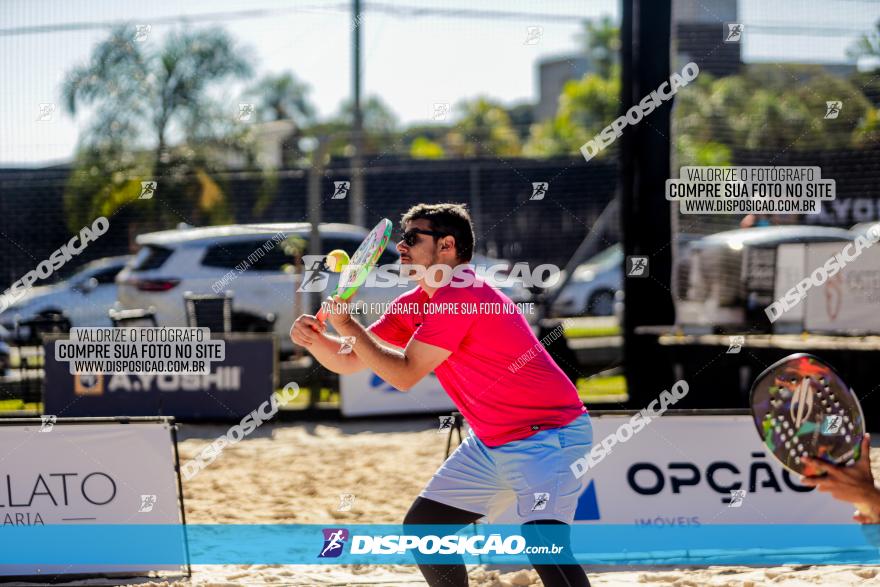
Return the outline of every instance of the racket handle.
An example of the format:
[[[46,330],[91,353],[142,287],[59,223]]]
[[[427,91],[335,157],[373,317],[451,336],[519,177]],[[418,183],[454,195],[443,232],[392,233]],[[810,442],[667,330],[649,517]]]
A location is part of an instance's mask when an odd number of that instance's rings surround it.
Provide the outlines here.
[[[329,308],[330,306],[328,301],[332,298],[327,298],[321,301],[319,310],[316,315],[316,319],[324,324],[329,316]]]

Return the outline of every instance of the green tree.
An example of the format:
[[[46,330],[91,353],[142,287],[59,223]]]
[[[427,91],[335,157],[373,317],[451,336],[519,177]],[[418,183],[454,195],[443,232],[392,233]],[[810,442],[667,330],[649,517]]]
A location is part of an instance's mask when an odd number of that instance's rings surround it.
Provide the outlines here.
[[[511,107],[507,109],[507,113],[516,132],[519,140],[523,143],[527,141],[530,133],[531,125],[535,123],[534,110],[534,105],[529,103],[523,103]]]
[[[606,15],[598,19],[587,20],[584,24],[584,30],[579,36],[580,40],[591,65],[595,68],[596,73],[603,78],[611,77],[615,64],[617,63],[621,46],[620,41],[620,30],[610,16]]]
[[[566,83],[559,99],[559,105],[556,116],[552,119],[533,126],[531,135],[524,150],[527,155],[542,157],[569,155],[577,153],[581,146],[593,137],[618,116],[620,89],[620,78],[612,72],[611,77],[603,77],[596,74],[588,74],[579,80],[573,80]]]
[[[364,151],[375,153],[385,153],[397,150],[400,146],[397,117],[388,105],[378,96],[371,96],[362,102],[361,111],[364,136]],[[351,132],[354,122],[353,102],[347,99],[342,105],[338,115],[327,123],[318,126],[323,134],[334,134],[333,145],[330,152],[334,155],[351,156],[353,149]]]
[[[877,74],[880,69],[880,19],[875,25],[876,30],[870,34],[862,36],[848,51],[848,55],[856,60],[867,56],[873,66],[872,70],[860,72],[853,76],[853,83],[863,91],[872,101],[874,110],[868,114],[858,133],[857,140],[860,144],[875,143],[880,139],[880,113],[877,109],[880,105],[880,78]]]
[[[315,122],[316,111],[308,96],[310,90],[308,85],[300,81],[289,71],[278,75],[267,75],[251,88],[247,95],[253,97],[255,101],[256,114],[259,120],[264,121],[290,120],[296,123],[298,128],[304,128]]]
[[[521,146],[507,111],[498,103],[484,97],[480,97],[473,100],[461,102],[455,107],[461,117],[447,136],[447,143],[451,151],[457,155],[470,157],[487,154],[503,156],[515,156],[521,154]]]
[[[244,98],[254,104],[256,119],[260,122],[269,122],[288,121],[293,124],[290,133],[283,139],[281,157],[283,167],[289,168],[307,164],[306,155],[299,146],[301,139],[305,136],[307,128],[316,123],[316,109],[309,99],[309,86],[300,81],[289,71],[281,74],[265,76],[247,91]],[[271,191],[277,187],[277,182],[267,176],[274,174],[274,170],[266,169],[267,178],[266,189],[261,197],[257,207],[261,210],[270,202],[262,200],[271,195]]]
[[[74,68],[64,77],[62,92],[67,109],[75,115],[85,106],[91,107],[93,114],[90,123],[81,135],[75,168],[65,192],[65,204],[71,228],[76,229],[99,213],[111,213],[138,196],[142,180],[157,180],[159,193],[175,193],[185,201],[176,203],[177,213],[151,200],[141,201],[143,211],[150,209],[163,224],[182,221],[181,213],[189,212],[192,221],[228,221],[230,216],[223,192],[209,175],[231,149],[248,153],[248,132],[234,119],[238,109],[213,102],[208,93],[222,82],[249,77],[251,69],[243,52],[223,29],[215,28],[197,31],[185,30],[172,33],[158,49],[153,51],[135,41],[135,28],[126,25],[113,30],[108,39],[96,45],[88,62]]]
[[[719,156],[718,145],[725,145],[730,149],[810,150],[844,148],[860,144],[871,129],[873,108],[863,94],[850,82],[827,73],[821,66],[787,65],[750,65],[743,74],[716,79],[704,74],[676,95],[675,134],[687,140],[678,144],[683,164],[698,164],[690,158],[702,150],[704,159]],[[840,101],[843,105],[837,119],[824,119],[828,101]]]

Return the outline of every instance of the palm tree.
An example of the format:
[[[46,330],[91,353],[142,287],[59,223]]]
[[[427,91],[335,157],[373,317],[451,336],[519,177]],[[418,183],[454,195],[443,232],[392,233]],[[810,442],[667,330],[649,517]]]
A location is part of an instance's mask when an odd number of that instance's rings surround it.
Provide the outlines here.
[[[109,38],[96,46],[89,61],[72,69],[63,80],[62,92],[66,108],[74,115],[84,106],[92,107],[93,119],[81,137],[77,163],[65,197],[69,223],[75,226],[98,211],[110,212],[132,198],[132,191],[140,188],[140,179],[156,179],[165,183],[164,189],[185,176],[190,184],[183,190],[209,218],[225,215],[224,203],[193,186],[206,185],[205,177],[197,174],[209,166],[217,151],[243,144],[244,134],[234,132],[234,109],[213,103],[208,94],[218,83],[247,77],[252,73],[249,63],[228,32],[218,28],[195,31],[185,30],[172,33],[157,51],[149,51],[135,40],[135,28],[127,26],[112,30]],[[97,161],[105,172],[105,183],[84,180],[81,174],[91,175]],[[172,134],[177,147],[169,147]]]
[[[279,75],[268,75],[261,79],[248,93],[255,97],[257,115],[261,121],[291,120],[296,123],[297,128],[303,128],[313,123],[315,119],[315,109],[308,99],[309,87],[304,83],[298,80],[292,73],[287,72]]]

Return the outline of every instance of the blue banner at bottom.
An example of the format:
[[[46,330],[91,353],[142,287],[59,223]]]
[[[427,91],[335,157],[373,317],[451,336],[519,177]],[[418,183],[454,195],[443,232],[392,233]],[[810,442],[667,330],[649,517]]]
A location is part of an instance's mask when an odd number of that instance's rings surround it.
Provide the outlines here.
[[[334,525],[57,525],[0,527],[0,565],[42,564],[47,565],[296,564],[367,564],[464,563],[523,564],[561,563],[634,565],[641,564],[737,564],[756,565],[801,564],[880,564],[880,525],[723,525],[665,527],[630,525],[478,525],[466,527],[338,524]]]

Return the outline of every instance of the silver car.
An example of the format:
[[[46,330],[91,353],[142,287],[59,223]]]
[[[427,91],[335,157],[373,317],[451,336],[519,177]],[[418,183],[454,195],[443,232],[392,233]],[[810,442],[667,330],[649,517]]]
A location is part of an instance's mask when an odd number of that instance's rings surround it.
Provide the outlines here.
[[[274,331],[281,351],[293,350],[288,331],[296,316],[315,309],[320,301],[335,289],[339,274],[322,274],[319,292],[314,289],[312,280],[318,272],[294,267],[295,259],[280,243],[272,244],[280,237],[295,237],[304,251],[308,251],[310,223],[284,223],[265,225],[234,225],[171,230],[141,235],[136,239],[141,249],[118,277],[118,309],[153,309],[159,326],[181,326],[186,324],[183,295],[186,291],[195,294],[215,294],[231,291],[233,311],[262,316],[274,314]],[[360,315],[362,323],[369,323],[378,318],[386,304],[414,286],[407,282],[391,287],[372,286],[368,282],[357,291],[355,299],[366,311]],[[322,251],[340,249],[353,253],[369,231],[350,224],[320,224]],[[399,264],[399,254],[391,241],[378,262],[379,266]],[[527,301],[529,294],[522,287],[501,288],[515,301]],[[258,250],[264,251],[254,262],[246,261]]]
[[[615,297],[616,292],[622,288],[624,256],[620,243],[607,248],[577,267],[574,271],[571,278],[562,290],[553,305],[553,314],[560,316],[577,316],[582,315],[609,316],[613,314]]]
[[[0,324],[13,331],[17,324],[33,319],[55,315],[63,316],[75,327],[87,327],[110,326],[111,322],[108,312],[117,300],[117,288],[115,278],[129,260],[129,255],[99,259],[87,264],[71,277],[55,284],[34,287],[27,291],[23,298],[8,307],[0,316]]]
[[[231,225],[161,231],[137,236],[140,251],[117,277],[119,309],[153,309],[159,326],[182,326],[186,324],[184,292],[212,295],[229,291],[233,298],[233,311],[259,316],[274,315],[274,332],[282,350],[291,350],[293,346],[289,338],[290,326],[297,315],[314,309],[336,286],[338,275],[330,273],[320,292],[310,292],[313,288],[307,281],[304,287],[302,278],[311,279],[313,272],[297,266],[297,257],[284,247],[280,239],[295,238],[307,254],[310,229],[309,223],[280,223],[264,225]],[[369,232],[360,227],[346,224],[321,224],[322,250],[342,249],[353,253]],[[366,303],[368,308],[375,303],[391,301],[406,289],[400,288],[380,288],[363,286],[355,298]],[[390,243],[378,264],[395,263],[399,256]]]

